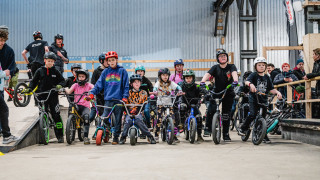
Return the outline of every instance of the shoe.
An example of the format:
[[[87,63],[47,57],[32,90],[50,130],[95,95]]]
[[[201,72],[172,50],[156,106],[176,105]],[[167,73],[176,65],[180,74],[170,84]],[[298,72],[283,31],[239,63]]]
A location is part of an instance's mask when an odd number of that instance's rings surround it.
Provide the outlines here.
[[[248,131],[246,131],[241,128],[239,128],[238,133],[238,135],[243,136],[245,136],[247,132]]]
[[[204,140],[201,135],[202,134],[198,135],[197,140],[199,142],[204,142]]]
[[[3,140],[3,144],[8,144],[12,142],[14,142],[18,140],[18,138],[12,135],[10,136],[5,138],[4,136]]]
[[[113,140],[112,145],[116,145],[120,142],[119,141],[118,137],[114,137]]]
[[[95,133],[94,135],[93,133],[92,140],[96,140],[96,138]]]
[[[155,138],[156,143],[159,143],[159,137],[158,136],[156,137]]]
[[[10,96],[7,100],[7,102],[9,102],[13,100]]]
[[[87,137],[84,138],[84,143],[85,145],[89,145],[90,143],[90,139]]]
[[[151,144],[156,144],[156,141],[153,136],[149,136],[151,137],[148,137],[148,142]]]
[[[226,141],[231,141],[231,139],[229,135],[229,133],[225,133],[223,136],[223,140]]]
[[[272,143],[271,142],[267,135],[266,135],[264,139],[263,140],[264,143],[268,144]]]
[[[140,134],[140,139],[146,139],[146,135],[142,134]]]
[[[180,143],[179,139],[175,136],[174,137],[174,142],[176,143]]]
[[[124,144],[126,141],[126,137],[122,136],[120,139],[119,144]]]
[[[58,138],[56,139],[58,139],[58,143],[64,143],[64,139],[63,136]]]
[[[209,132],[211,131],[205,130],[204,131],[204,137],[209,137],[211,133]]]

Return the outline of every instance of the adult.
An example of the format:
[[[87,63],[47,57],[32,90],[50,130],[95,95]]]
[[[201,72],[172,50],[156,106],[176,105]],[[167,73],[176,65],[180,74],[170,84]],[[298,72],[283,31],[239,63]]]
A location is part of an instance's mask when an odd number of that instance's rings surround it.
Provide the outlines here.
[[[215,79],[215,85],[214,92],[220,92],[226,88],[230,83],[234,88],[238,83],[238,78],[237,69],[234,64],[228,64],[228,55],[226,51],[222,49],[217,52],[216,57],[217,61],[219,64],[212,66],[210,70],[206,73],[202,79],[200,84],[203,89],[205,89],[205,83],[212,75]],[[229,132],[230,120],[230,116],[232,105],[235,94],[232,88],[227,91],[227,93],[222,101],[222,110],[223,132],[223,139],[226,141],[230,141]],[[206,129],[205,133],[208,133],[208,131],[211,131],[212,118],[216,110],[216,104],[214,101],[210,101],[208,108],[208,112],[206,122]]]
[[[64,38],[62,34],[58,34],[54,36],[54,41],[49,48],[49,50],[57,55],[57,59],[55,63],[55,67],[62,75],[64,71],[64,63],[69,63],[69,60],[67,55],[67,51],[63,48],[64,46],[63,42]]]
[[[272,81],[273,82],[276,75],[277,75],[282,72],[281,71],[279,68],[275,68],[274,64],[270,63],[268,64],[267,65],[267,71]]]
[[[295,81],[298,81],[298,79],[293,73],[290,69],[290,65],[287,63],[283,63],[282,68],[282,72],[277,75],[276,76],[274,79],[273,84],[276,85],[280,84],[287,83]],[[279,87],[278,89],[284,97],[287,97],[287,88],[285,87]]]
[[[293,70],[294,75],[300,80],[303,80],[303,78],[306,74],[304,68],[304,61],[302,59],[298,59],[296,65],[296,66]]]

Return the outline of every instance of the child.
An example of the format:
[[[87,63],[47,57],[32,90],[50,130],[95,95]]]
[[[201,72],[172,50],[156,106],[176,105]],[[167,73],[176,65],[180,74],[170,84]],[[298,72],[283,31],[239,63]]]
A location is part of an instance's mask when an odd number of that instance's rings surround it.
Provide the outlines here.
[[[153,90],[160,98],[157,99],[158,111],[158,119],[156,128],[155,133],[155,138],[158,143],[159,141],[159,132],[162,119],[162,114],[165,112],[166,108],[162,106],[164,105],[161,103],[167,104],[167,103],[171,105],[172,101],[171,97],[161,97],[165,95],[169,95],[173,92],[171,91],[179,90],[179,94],[181,94],[181,87],[179,86],[174,82],[169,80],[170,72],[168,68],[163,68],[165,69],[160,69],[158,72],[158,79],[159,79],[156,83]],[[170,114],[173,120],[174,121],[175,121],[175,117],[173,111],[173,107],[171,107],[170,110]],[[174,139],[176,143],[180,142],[175,135]]]
[[[140,89],[142,81],[142,79],[140,75],[133,74],[130,78],[130,84],[133,88],[129,91],[128,103],[131,104],[143,104],[146,100],[147,102],[148,93],[144,90]],[[135,115],[135,125],[141,130],[142,134],[146,134],[148,138],[148,141],[152,144],[156,144],[156,142],[154,138],[148,130],[147,126],[144,124],[142,115],[141,114],[137,114],[142,107],[131,107],[127,110],[129,110],[130,114]],[[120,139],[120,144],[124,144],[125,143],[129,128],[132,126],[132,120],[130,116],[126,114],[126,120],[121,138]]]
[[[64,79],[60,72],[56,69],[53,66],[55,62],[57,57],[56,56],[53,52],[47,52],[44,56],[45,66],[42,67],[37,70],[33,78],[30,83],[29,87],[26,91],[26,92],[30,92],[31,91],[37,86],[39,87],[38,88],[37,92],[41,93],[42,92],[49,91],[53,88],[61,89],[63,84],[64,84]],[[58,93],[56,92],[52,92],[45,104],[46,111],[48,112],[48,107],[49,107],[52,117],[55,122],[56,125],[54,129],[55,130],[55,134],[58,140],[58,143],[64,143],[63,134],[63,122],[60,116],[60,110],[59,106]],[[39,96],[39,99],[46,99],[48,95],[49,94],[44,94]]]
[[[251,73],[244,84],[250,88],[249,103],[249,109],[250,113],[248,117],[246,118],[239,131],[239,135],[245,135],[252,121],[256,118],[258,111],[260,107],[257,103],[256,94],[254,93],[259,92],[267,94],[270,92],[273,94],[277,94],[278,99],[281,99],[282,97],[281,93],[275,89],[274,88],[271,80],[269,76],[265,74],[264,73],[266,69],[267,62],[265,58],[263,57],[259,57],[254,60],[254,67],[256,71],[257,72]],[[260,103],[267,102],[267,97],[268,96],[259,98]],[[266,133],[264,140],[265,143],[271,143]],[[263,116],[267,115],[266,114],[266,109],[264,109],[264,113]]]
[[[182,77],[183,75],[183,71],[184,63],[182,59],[179,59],[174,62],[175,73],[171,75],[169,80],[175,82],[177,85],[178,83],[183,81]]]
[[[89,74],[88,70],[80,69],[76,71],[76,77],[77,83],[73,84],[70,89],[66,87],[65,91],[68,95],[74,92],[76,94],[74,97],[74,102],[78,102],[78,112],[84,120],[84,144],[86,145],[90,144],[90,141],[88,137],[90,123],[89,119],[90,109],[90,102],[85,100],[86,96],[82,96],[82,97],[79,101],[79,99],[84,92],[89,92],[94,86],[90,83],[88,83],[89,79]]]
[[[186,100],[193,98],[201,98],[202,91],[201,90],[195,82],[195,74],[193,70],[191,69],[187,69],[183,74],[183,82],[180,82],[179,85],[181,86],[182,90],[185,94],[185,97],[188,99]],[[196,117],[197,123],[197,129],[198,137],[197,141],[204,141],[204,140],[201,135],[202,127],[202,121],[200,112],[198,106],[195,108],[194,109],[194,116]],[[198,105],[199,100],[191,100],[190,105],[195,104],[193,105]],[[186,98],[182,98],[182,103],[188,104],[185,99]],[[189,111],[191,108],[191,107],[187,107]]]
[[[122,99],[122,101],[126,102],[129,95],[129,83],[127,71],[123,67],[118,65],[118,57],[117,53],[113,51],[109,51],[106,55],[106,60],[108,61],[109,67],[103,71],[99,79],[92,90],[88,98],[92,98],[103,90],[104,90],[104,94],[105,106],[112,107],[116,104],[120,103],[114,99]],[[113,140],[112,144],[115,145],[119,143],[119,136],[121,132],[121,121],[123,113],[122,107],[116,106],[113,112],[115,116],[115,131]],[[110,113],[111,109],[105,108],[102,116],[105,117]]]
[[[64,84],[63,87],[71,88],[72,85],[76,83],[77,83],[76,71],[80,69],[81,69],[81,65],[76,63],[72,65],[71,68],[71,74],[72,72],[73,76],[71,76],[66,79]],[[71,96],[70,99],[72,101],[74,101],[74,96]],[[69,107],[69,113],[72,109],[71,105],[70,104]]]

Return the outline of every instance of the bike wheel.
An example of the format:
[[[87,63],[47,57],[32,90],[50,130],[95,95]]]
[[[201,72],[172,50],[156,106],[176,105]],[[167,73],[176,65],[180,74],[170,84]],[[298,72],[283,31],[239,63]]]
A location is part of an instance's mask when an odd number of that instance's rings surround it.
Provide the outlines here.
[[[167,130],[165,124],[163,124],[163,126],[161,130],[161,139],[163,142],[166,141],[166,132]]]
[[[96,137],[96,145],[101,145],[103,133],[103,130],[98,130]]]
[[[171,117],[170,116],[167,120],[166,136],[166,140],[169,145],[171,145],[173,143],[175,134],[174,133],[174,126],[173,121]]]
[[[212,122],[212,138],[215,144],[219,144],[221,139],[221,131],[220,120],[220,116],[217,112],[213,117]]]
[[[82,123],[80,127],[80,128],[77,129],[78,133],[78,137],[81,142],[84,140],[84,124]]]
[[[266,134],[266,124],[265,119],[261,118],[257,119],[253,126],[252,135],[252,141],[254,145],[259,145],[263,140]]]
[[[109,141],[109,132],[110,131],[106,130],[106,134],[104,140],[103,138],[104,143],[108,143]]]
[[[186,123],[187,123],[187,119],[186,122],[184,124],[184,129],[185,139],[188,140],[189,140],[189,134],[188,127]]]
[[[67,121],[66,126],[66,140],[68,144],[71,144],[74,140],[75,135],[76,131],[74,130],[76,130],[75,123],[75,119],[74,115],[70,115]]]
[[[250,128],[249,130],[247,130],[246,134],[243,136],[241,136],[241,140],[245,142],[246,141],[247,141],[250,136],[251,132]]]
[[[28,85],[24,83],[18,83],[14,90],[14,96],[13,100],[16,102],[14,103],[20,107],[24,107],[28,105],[29,104],[31,95],[26,95],[21,93],[27,88],[28,88]]]
[[[196,134],[197,129],[196,120],[197,119],[194,118],[190,119],[190,136],[189,140],[191,144],[192,143],[193,144],[195,140]]]
[[[133,147],[135,145],[137,141],[136,137],[137,133],[137,130],[135,128],[131,128],[130,133],[129,131],[130,143]]]
[[[47,145],[49,141],[49,125],[48,121],[47,117],[48,118],[45,114],[41,114],[39,121],[39,138],[40,144],[42,144]]]

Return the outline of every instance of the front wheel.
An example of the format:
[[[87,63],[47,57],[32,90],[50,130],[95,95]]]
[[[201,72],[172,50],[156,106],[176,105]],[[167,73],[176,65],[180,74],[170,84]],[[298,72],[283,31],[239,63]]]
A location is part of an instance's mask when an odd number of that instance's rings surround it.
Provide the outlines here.
[[[79,129],[78,127],[78,137],[81,142],[84,140],[84,126],[82,123]]]
[[[197,129],[196,120],[197,119],[194,118],[190,119],[190,140],[189,138],[190,143],[191,143],[193,144],[195,140],[196,134]]]
[[[40,144],[42,144],[47,145],[49,141],[49,126],[48,121],[47,117],[48,118],[46,114],[42,114],[40,117],[39,122],[39,138]]]
[[[136,137],[137,135],[137,130],[135,128],[131,128],[129,135],[130,139],[130,143],[133,147],[136,143],[137,141]]]
[[[261,118],[257,119],[253,126],[252,135],[252,141],[254,145],[259,145],[263,140],[266,134],[266,124],[265,119]]]
[[[213,117],[212,122],[212,137],[215,144],[219,144],[221,139],[221,131],[220,120],[220,116],[217,112]]]
[[[175,134],[174,131],[174,126],[173,121],[171,117],[170,116],[167,120],[166,136],[166,140],[169,145],[171,145],[173,143]]]
[[[66,140],[68,144],[71,144],[74,140],[76,127],[75,126],[75,119],[74,115],[70,115],[67,121],[66,126]]]
[[[96,145],[101,145],[103,133],[103,130],[98,130],[96,137]]]
[[[25,91],[28,87],[28,85],[24,83],[21,83],[17,84],[17,85],[14,90],[14,95],[13,99],[16,106],[17,105],[20,107],[24,107],[28,105],[29,104],[31,95],[26,95],[22,92]]]

